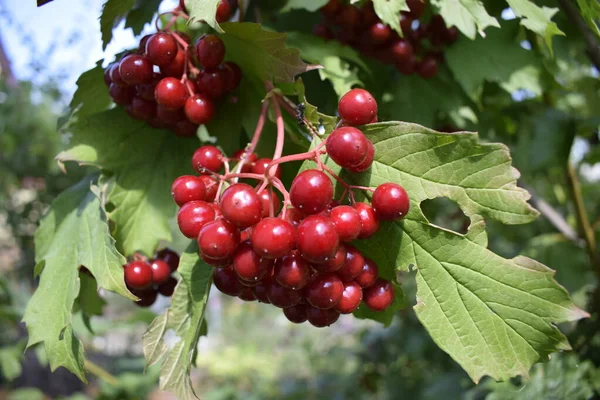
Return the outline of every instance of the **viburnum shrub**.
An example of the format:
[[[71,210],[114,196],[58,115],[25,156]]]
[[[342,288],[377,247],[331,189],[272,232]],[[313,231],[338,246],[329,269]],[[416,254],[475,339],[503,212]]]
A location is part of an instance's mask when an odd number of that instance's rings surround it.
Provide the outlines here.
[[[245,302],[271,304],[291,322],[329,328],[319,332],[335,337],[348,327],[335,321],[373,320],[388,326],[409,305],[434,342],[477,381],[487,376],[500,381],[528,373],[532,365],[568,348],[567,338],[555,325],[587,317],[544,264],[524,256],[506,258],[494,252],[486,227],[530,223],[539,213],[528,203],[529,193],[520,186],[508,145],[480,141],[475,128],[489,132],[485,139],[526,135],[526,144],[510,142],[511,148],[525,148],[559,126],[589,128],[592,114],[572,115],[571,78],[547,79],[570,62],[563,48],[552,57],[551,38],[561,32],[553,20],[554,10],[527,0],[509,0],[517,22],[497,18],[504,8],[477,1],[321,1],[241,2],[225,0],[186,0],[156,18],[154,28],[144,28],[159,2],[106,1],[100,21],[103,45],[109,45],[113,26],[125,26],[141,37],[143,28],[153,31],[140,39],[139,46],[82,74],[66,118],[60,120],[67,148],[56,157],[62,165],[76,163],[97,169],[55,199],[35,234],[37,287],[22,318],[29,332],[29,345],[43,343],[52,369],[63,365],[85,381],[87,362],[72,322],[76,312],[87,322],[103,308],[105,291],[112,291],[142,306],[150,306],[159,294],[171,296],[168,308],[155,318],[141,340],[148,365],[161,363],[161,387],[185,399],[194,397],[190,374],[198,355],[199,338],[214,328],[204,319],[211,289]],[[440,224],[428,201],[441,197],[455,203],[463,232]],[[545,168],[547,158],[520,154],[518,162],[536,172]],[[415,296],[413,305],[401,291],[404,280],[414,280]],[[325,22],[314,30],[327,41],[313,35],[312,23],[323,16]],[[549,137],[546,150],[561,142],[558,135]],[[527,94],[527,101],[512,101],[516,92]],[[443,206],[434,206],[444,217],[451,213]],[[443,127],[452,133],[432,130],[423,125]],[[592,71],[586,63],[578,71]],[[303,329],[289,323],[286,329]]]

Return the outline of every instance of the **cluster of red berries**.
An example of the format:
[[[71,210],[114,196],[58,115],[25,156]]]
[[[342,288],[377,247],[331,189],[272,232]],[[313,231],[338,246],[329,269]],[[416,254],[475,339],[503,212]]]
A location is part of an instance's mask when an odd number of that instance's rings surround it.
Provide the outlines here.
[[[130,291],[141,299],[135,303],[142,307],[150,307],[155,301],[158,294],[169,297],[173,294],[177,281],[172,275],[177,269],[179,262],[179,255],[175,252],[169,249],[164,249],[157,252],[154,258],[148,259],[137,254],[133,260],[124,265],[124,276],[125,282]]]
[[[331,179],[322,169],[305,170],[296,176],[288,192],[278,184],[276,164],[270,159],[257,159],[256,154],[240,150],[229,160],[215,146],[202,146],[193,154],[192,163],[199,176],[189,175],[178,177],[172,185],[172,196],[180,208],[177,218],[180,230],[187,237],[197,240],[200,257],[214,267],[213,282],[222,293],[249,301],[256,300],[282,308],[286,318],[295,323],[309,322],[316,327],[330,326],[342,314],[351,314],[362,303],[376,311],[384,310],[392,303],[395,295],[393,283],[379,278],[377,265],[365,256],[349,242],[370,237],[378,231],[381,220],[395,220],[405,216],[409,208],[409,197],[402,187],[393,183],[382,184],[373,192],[372,205],[352,200],[352,205],[343,205],[333,199],[334,189]],[[331,133],[325,143],[327,154],[342,167],[358,172],[368,169],[373,162],[374,146],[360,130],[350,125],[361,125],[376,120],[378,105],[368,91],[354,88],[341,99],[338,109],[344,125]],[[226,162],[241,161],[241,175],[261,176],[283,193],[285,200],[281,211],[281,201],[270,186],[265,184],[255,187],[237,181],[236,174],[219,175]],[[231,185],[221,192],[225,184]]]
[[[359,7],[349,4],[342,4],[342,0],[331,0],[321,8],[321,12],[325,18],[325,22],[314,26],[313,33],[327,40],[335,39],[342,43],[353,47],[362,53],[375,58],[386,64],[395,65],[400,72],[407,75],[417,73],[424,78],[430,78],[436,75],[438,70],[438,64],[444,60],[442,48],[455,42],[458,38],[458,31],[456,27],[447,27],[443,18],[437,14],[432,16],[427,22],[422,19],[426,4],[426,0],[407,0],[410,12],[401,12],[400,19],[400,24],[403,34],[403,39],[387,25],[378,18],[370,1]]]
[[[189,37],[181,32],[162,31],[142,38],[137,53],[125,55],[121,60],[107,67],[104,76],[111,97],[116,104],[124,106],[131,117],[144,121],[156,128],[170,128],[179,136],[195,136],[198,126],[207,123],[214,117],[216,110],[216,102],[237,88],[242,78],[242,72],[238,65],[230,61],[224,62],[225,48],[223,41],[216,35],[208,34],[199,38],[194,47],[195,52],[190,50]],[[196,68],[195,59],[202,69]]]

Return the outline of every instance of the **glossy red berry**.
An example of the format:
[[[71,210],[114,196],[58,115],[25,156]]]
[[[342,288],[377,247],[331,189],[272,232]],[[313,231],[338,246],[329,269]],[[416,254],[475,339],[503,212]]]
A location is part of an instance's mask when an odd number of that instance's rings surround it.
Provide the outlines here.
[[[329,0],[324,6],[320,8],[320,12],[327,17],[332,17],[339,13],[341,10],[342,5],[340,4],[340,0]]]
[[[173,125],[186,117],[181,109],[169,109],[157,103],[156,112],[156,116],[165,123],[169,126]]]
[[[288,222],[282,219],[273,217],[263,219],[253,227],[252,232],[251,239],[254,250],[261,256],[266,258],[273,259],[282,257],[294,248],[295,244],[296,229]]]
[[[363,89],[352,89],[342,97],[338,105],[338,111],[341,118],[349,125],[361,125],[370,123],[377,114],[378,110],[377,102],[369,92]]]
[[[426,0],[407,0],[406,3],[408,6],[410,10],[410,12],[415,18],[419,18],[423,13],[425,8]]]
[[[262,217],[265,218],[267,217],[277,215],[281,206],[281,202],[277,194],[270,187],[269,189],[265,189],[261,191],[258,195],[260,198],[262,205]]]
[[[305,322],[308,318],[307,309],[307,304],[297,304],[297,305],[289,307],[283,309],[283,313],[290,322],[298,324]]]
[[[219,99],[226,94],[228,87],[228,81],[227,83],[228,76],[225,70],[217,68],[206,68],[200,72],[196,80],[196,87],[199,93],[204,94],[213,99]]]
[[[337,271],[344,265],[346,258],[347,252],[345,244],[340,244],[334,256],[322,263],[316,263],[312,265],[314,269],[320,272],[333,272]]]
[[[232,258],[228,257],[229,258],[219,259],[215,259],[208,257],[204,254],[200,254],[200,258],[209,265],[214,266],[212,267],[221,268],[230,267],[232,262]]]
[[[238,297],[240,299],[247,302],[255,301],[256,299],[252,291],[252,287],[244,287]]]
[[[334,308],[337,311],[341,314],[350,314],[356,310],[359,306],[363,298],[363,292],[361,286],[357,283],[353,281],[349,282],[345,282],[342,297],[339,302]]]
[[[363,300],[368,307],[375,311],[383,311],[394,301],[395,295],[395,289],[391,282],[381,279],[377,279],[377,281],[371,286],[363,290]]]
[[[216,15],[216,19],[219,23],[227,21],[230,19],[234,11],[234,9],[232,5],[229,0],[221,0],[218,5]]]
[[[316,214],[326,209],[333,197],[333,185],[329,177],[321,171],[313,169],[303,171],[294,178],[290,190],[290,200],[293,205],[304,214]]]
[[[187,93],[184,85],[177,78],[167,77],[158,82],[155,88],[155,94],[156,102],[168,109],[177,109],[182,107],[185,105],[187,98]]]
[[[213,208],[209,203],[202,201],[192,201],[184,204],[179,211],[177,215],[177,220],[180,231],[188,238],[197,238],[203,226],[210,222],[214,221],[215,217],[215,212]]]
[[[341,241],[345,242],[349,242],[356,239],[360,233],[362,225],[360,216],[357,210],[350,206],[343,205],[332,208],[329,217],[334,224],[337,232]]]
[[[244,160],[244,164],[242,168],[241,172],[247,173],[252,172],[253,165],[257,161],[258,157],[255,153],[248,153],[245,149],[241,149],[232,154],[232,159],[240,161]]]
[[[379,45],[386,43],[392,36],[392,31],[390,27],[381,22],[377,22],[369,27],[368,32],[369,38],[372,44]]]
[[[198,61],[204,68],[215,68],[222,63],[225,53],[225,47],[223,41],[218,36],[211,34],[206,34],[199,39],[196,44],[196,53]]]
[[[142,290],[150,287],[153,283],[152,278],[152,269],[149,263],[142,261],[133,261],[125,266],[124,272],[124,276],[125,282],[128,287],[135,289]]]
[[[206,189],[205,200],[208,202],[213,202],[216,196],[218,188],[218,183],[217,179],[212,176],[208,175],[202,175],[198,177],[203,181]],[[219,212],[220,214],[220,209]]]
[[[443,39],[446,44],[451,44],[457,41],[458,39],[459,33],[458,29],[454,26],[453,26],[451,27],[450,27],[444,32]]]
[[[187,10],[185,4],[185,0],[179,0],[179,7],[180,7],[182,11],[187,12]]]
[[[270,304],[267,294],[268,287],[271,283],[262,282],[261,283],[251,288],[255,298],[261,303]]]
[[[244,288],[244,286],[239,282],[235,273],[231,267],[226,268],[222,268],[216,269],[213,273],[213,282],[216,288],[223,293],[230,296],[234,297],[239,296]]]
[[[104,81],[106,85],[106,86],[110,86],[112,82],[111,76],[110,76],[112,65],[109,65],[108,67],[104,69]]]
[[[176,278],[170,277],[167,281],[158,287],[158,292],[162,295],[168,297],[172,296],[178,282]]]
[[[374,211],[378,218],[382,220],[397,220],[405,217],[409,210],[410,206],[409,196],[403,187],[394,183],[385,183],[377,187],[371,199]]]
[[[262,158],[255,161],[252,169],[252,173],[257,174],[266,174],[267,170],[266,169],[268,165],[273,161],[269,158]],[[274,177],[281,178],[281,172],[280,167],[281,166],[278,165],[271,167],[269,173],[273,174]]]
[[[127,105],[131,104],[133,99],[135,95],[135,88],[130,86],[125,86],[117,85],[116,83],[112,83],[109,88],[109,95],[114,102],[119,105]]]
[[[298,290],[304,287],[308,281],[312,273],[312,269],[308,262],[301,258],[297,252],[291,252],[277,260],[275,264],[274,277],[277,282],[288,289]]]
[[[186,119],[178,121],[175,125],[174,131],[177,136],[182,137],[193,137],[197,135],[198,125]]]
[[[316,274],[311,277],[304,290],[304,294],[308,303],[317,308],[324,309],[328,309],[332,308],[341,300],[345,286],[335,273],[325,273],[323,274]]]
[[[124,82],[130,85],[142,84],[151,82],[153,78],[153,70],[151,62],[143,56],[135,54],[131,54],[124,57],[119,64],[119,75]]]
[[[179,49],[176,54],[175,58],[168,64],[164,65],[160,67],[160,71],[162,75],[171,77],[180,78],[183,74],[186,61],[186,53],[183,49]]]
[[[246,282],[253,283],[261,281],[267,274],[271,272],[274,263],[273,260],[262,258],[253,250],[252,245],[248,240],[240,244],[236,250],[233,256],[232,266],[239,278]]]
[[[278,282],[273,281],[268,285],[267,290],[267,296],[270,303],[279,308],[285,308],[293,306],[298,304],[302,300],[302,296],[300,291],[293,290],[282,286]]]
[[[359,214],[361,219],[361,230],[358,237],[359,239],[363,239],[368,238],[375,234],[379,229],[380,225],[379,220],[376,215],[373,209],[369,204],[363,203],[356,203],[355,208]]]
[[[237,227],[224,219],[218,219],[203,226],[198,236],[198,242],[199,252],[206,257],[215,260],[220,260],[232,257],[240,242],[240,233]]]
[[[438,62],[435,57],[431,56],[425,56],[417,66],[417,71],[420,76],[427,79],[432,78],[437,74],[438,70]]]
[[[372,259],[365,258],[365,261],[361,271],[355,278],[355,280],[360,286],[364,288],[372,286],[376,281],[378,277],[378,268],[374,261],[370,260]]]
[[[119,71],[120,62],[119,62],[112,64],[110,67],[109,75],[113,84],[121,86],[127,86],[127,83],[123,81]]]
[[[392,44],[390,47],[391,56],[395,63],[405,63],[410,61],[413,56],[413,48],[411,44],[407,40],[401,39]]]
[[[404,62],[400,63],[396,63],[396,69],[400,72],[405,75],[410,75],[412,74],[416,71],[418,63],[417,59],[415,55],[413,55],[410,59]]]
[[[219,172],[223,166],[223,154],[217,147],[209,145],[205,145],[197,149],[194,153],[192,157],[192,165],[194,169],[201,173],[208,171]]]
[[[157,297],[157,293],[156,291],[151,289],[148,289],[143,291],[134,293],[140,300],[136,301],[135,304],[140,307],[145,307],[143,308],[149,307],[154,304],[155,301]]]
[[[339,318],[340,313],[333,309],[329,309],[325,310],[309,306],[307,309],[307,317],[310,324],[316,327],[320,328],[329,326],[336,322]]]
[[[297,246],[303,258],[313,263],[323,263],[334,257],[338,249],[339,243],[339,238],[334,225],[329,218],[321,215],[311,215],[303,220],[297,228]]]
[[[147,41],[146,46],[146,57],[154,64],[160,66],[166,65],[170,63],[175,59],[178,49],[177,42],[171,34],[164,32],[158,32],[150,37]]]
[[[156,110],[156,102],[152,101],[145,100],[135,96],[127,107],[126,110],[131,117],[135,119],[145,121],[149,120],[155,116]]]
[[[341,268],[337,272],[338,277],[344,282],[352,281],[362,272],[365,260],[360,251],[353,246],[348,244],[346,247],[346,256],[345,261]]]
[[[369,140],[368,141],[368,150],[367,155],[365,159],[362,163],[355,167],[346,168],[350,171],[355,173],[359,173],[364,171],[370,168],[374,160],[375,150],[373,143]]]
[[[171,274],[171,270],[168,264],[162,260],[156,259],[151,261],[152,275],[152,282],[156,285],[160,285],[164,283],[169,279]]]
[[[356,128],[347,126],[335,129],[328,137],[326,141],[326,149],[329,156],[335,163],[345,168],[351,168],[359,165],[366,159],[368,152],[368,140],[364,134]]]
[[[173,183],[171,189],[171,194],[177,205],[181,206],[188,202],[198,200],[205,200],[206,196],[206,188],[203,181],[200,177],[188,175],[184,175],[177,178]]]
[[[285,220],[291,224],[294,228],[297,228],[304,218],[304,216],[300,211],[295,208],[291,207],[289,207],[286,211]]]
[[[156,258],[165,261],[169,266],[171,270],[172,271],[173,271],[177,270],[179,263],[180,258],[178,254],[172,250],[171,250],[167,248],[157,252]]]
[[[184,106],[185,114],[188,119],[196,124],[201,125],[205,124],[211,121],[215,114],[216,110],[214,103],[209,97],[203,94],[195,94],[195,95],[188,97]]]
[[[151,101],[155,102],[155,90],[156,84],[163,78],[160,74],[154,72],[152,82],[144,84],[140,84],[135,86],[137,96],[145,100]]]
[[[244,183],[236,183],[227,188],[222,194],[220,202],[221,210],[225,218],[239,228],[243,229],[253,225],[260,221],[263,213],[263,208],[261,199],[252,186]]]
[[[242,77],[242,71],[240,67],[235,63],[230,61],[226,61],[228,62],[223,63],[221,68],[225,71],[227,75],[226,84],[226,88],[228,92],[235,90],[240,84]]]
[[[360,22],[361,16],[360,10],[356,7],[352,5],[348,4],[348,5],[343,6],[339,14],[338,18],[338,22],[342,25],[348,30],[356,28]]]

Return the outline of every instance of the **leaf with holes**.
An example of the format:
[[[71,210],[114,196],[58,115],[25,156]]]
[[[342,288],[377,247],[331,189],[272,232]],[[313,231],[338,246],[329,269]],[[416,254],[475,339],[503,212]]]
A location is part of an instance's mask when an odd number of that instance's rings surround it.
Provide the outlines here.
[[[182,278],[177,286],[170,305],[164,314],[156,318],[143,336],[143,349],[148,365],[152,365],[162,360],[160,379],[160,388],[172,391],[181,399],[190,399],[196,397],[191,382],[190,374],[195,352],[200,336],[205,334],[204,313],[212,280],[213,268],[199,259],[197,245],[194,240],[182,255],[178,271]],[[172,330],[179,339],[172,348],[167,348],[165,341],[165,334]]]
[[[384,276],[392,276],[395,270],[407,271],[411,265],[416,269],[417,295],[416,313],[436,343],[464,368],[476,383],[485,374],[497,380],[504,380],[516,375],[526,375],[534,363],[548,360],[549,353],[570,348],[566,338],[553,324],[585,318],[586,313],[574,305],[565,289],[554,280],[554,271],[531,259],[524,257],[505,259],[487,249],[487,239],[483,217],[492,218],[506,224],[519,224],[532,221],[538,214],[527,202],[530,195],[516,184],[518,173],[512,166],[508,149],[503,144],[480,144],[477,135],[469,132],[439,133],[415,124],[390,122],[365,126],[363,131],[375,144],[375,162],[369,171],[359,174],[342,173],[342,177],[351,184],[374,187],[386,182],[400,183],[411,196],[411,208],[405,219],[395,222],[383,222],[378,233],[371,239],[357,242],[357,246],[377,263]],[[444,197],[456,202],[471,221],[470,230],[464,235],[433,225],[426,218],[419,207],[422,200]]]

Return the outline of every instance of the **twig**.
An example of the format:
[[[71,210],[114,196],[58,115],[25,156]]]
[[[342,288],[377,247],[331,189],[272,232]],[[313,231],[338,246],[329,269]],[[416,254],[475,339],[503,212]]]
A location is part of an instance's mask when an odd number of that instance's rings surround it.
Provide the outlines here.
[[[575,4],[572,0],[558,0],[559,4],[569,19],[578,29],[581,33],[586,43],[589,58],[598,70],[600,70],[600,45],[595,34],[591,31],[581,16]]]
[[[107,383],[113,386],[118,386],[119,382],[118,378],[117,378],[101,367],[91,361],[86,359],[84,363],[84,369],[90,373],[96,376]]]

